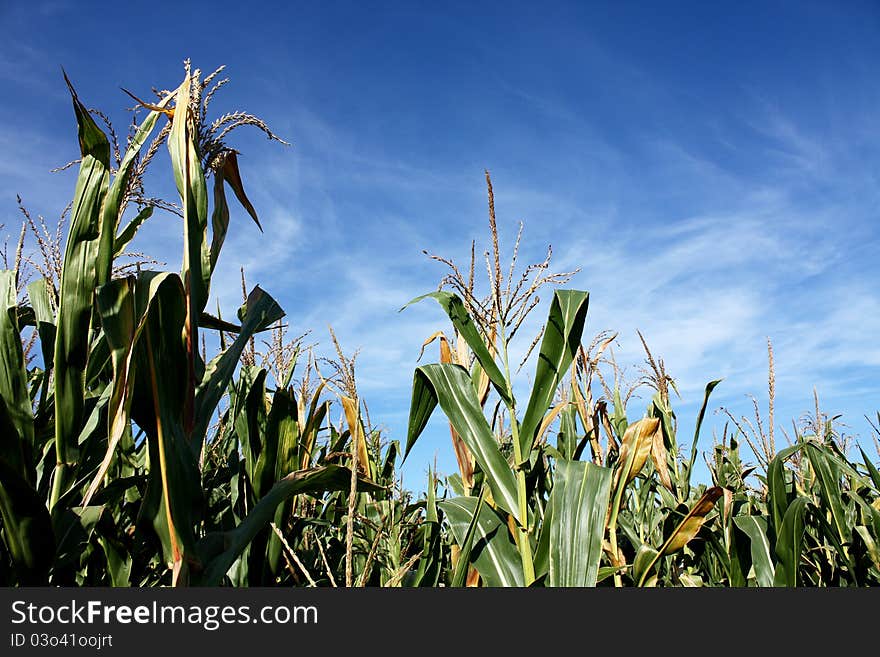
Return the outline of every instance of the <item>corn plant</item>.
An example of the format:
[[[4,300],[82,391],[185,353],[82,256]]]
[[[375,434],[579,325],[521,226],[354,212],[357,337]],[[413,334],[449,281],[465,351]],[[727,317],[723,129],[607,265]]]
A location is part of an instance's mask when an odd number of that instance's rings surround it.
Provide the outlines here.
[[[285,315],[274,299],[257,286],[247,296],[234,325],[206,313],[210,284],[230,222],[227,184],[256,221],[255,213],[244,192],[234,153],[221,138],[250,115],[233,114],[206,125],[204,110],[213,93],[187,65],[187,75],[175,91],[163,94],[156,104],[141,103],[149,111],[132,136],[115,172],[111,170],[111,145],[68,81],[78,128],[81,156],[58,290],[47,278],[31,284],[24,304],[16,298],[17,272],[2,272],[2,369],[0,417],[3,445],[0,467],[0,514],[3,530],[3,570],[9,583],[219,584],[234,572],[241,582],[262,582],[264,570],[244,567],[269,555],[268,573],[278,571],[278,546],[270,536],[270,524],[292,499],[305,494],[320,497],[333,490],[382,490],[354,469],[335,463],[317,463],[301,454],[302,440],[313,440],[315,430],[306,428],[302,436],[289,431],[292,399],[283,387],[275,393],[274,413],[265,414],[264,373],[243,369],[234,383],[242,354],[254,337]],[[149,214],[144,208],[120,231],[125,206],[137,196],[141,167],[164,142],[168,146],[183,219],[183,259],[180,273],[148,271],[113,278],[113,262]],[[226,474],[230,496],[243,492],[229,511],[215,509],[218,472],[204,468],[207,449],[226,453],[220,467],[229,469],[238,458],[245,466]],[[207,363],[198,352],[200,332],[211,330],[231,331],[235,338]],[[22,354],[21,328],[31,324],[41,339],[42,367],[27,370]],[[209,439],[211,420],[228,394],[226,415],[238,433]],[[214,209],[209,216],[208,173],[214,177]],[[167,121],[143,156],[142,151],[161,121]],[[311,407],[314,422],[320,422],[320,410]]]
[[[207,311],[211,285],[231,221],[227,187],[259,228],[259,218],[245,192],[235,151],[224,140],[234,128],[249,125],[280,141],[258,117],[237,111],[209,121],[207,107],[225,81],[189,68],[181,84],[150,103],[134,97],[144,115],[121,149],[108,119],[85,108],[68,79],[81,153],[65,241],[28,215],[14,255],[0,272],[0,582],[13,585],[458,586],[871,586],[880,583],[880,472],[863,450],[855,461],[849,441],[820,409],[777,450],[774,434],[774,368],[770,343],[768,421],[730,418],[707,458],[711,482],[694,481],[699,445],[716,380],[707,384],[692,436],[680,436],[673,400],[676,383],[639,333],[645,352],[644,376],[629,382],[613,356],[617,334],[602,332],[585,342],[589,294],[562,288],[576,272],[550,273],[550,258],[516,271],[521,229],[509,264],[502,265],[491,180],[487,171],[491,250],[485,253],[488,288],[477,292],[475,243],[466,275],[450,258],[431,256],[451,269],[438,290],[410,302],[437,301],[452,325],[424,342],[439,346],[439,361],[416,367],[404,450],[373,425],[355,377],[355,355],[346,355],[331,330],[336,357],[320,360],[299,338],[287,341],[284,310],[265,290],[242,283],[243,299],[234,318]],[[437,407],[446,415],[458,472],[445,477],[433,467],[418,498],[398,484],[397,461],[408,456]],[[183,219],[181,270],[158,272],[148,258],[122,263],[141,227],[158,208]],[[168,149],[178,198],[173,202],[148,196],[143,175],[163,146]],[[544,327],[525,350],[519,341],[542,291],[554,286]],[[37,236],[44,261],[30,281],[23,246],[27,229]],[[537,358],[525,396],[518,385],[514,354],[525,353],[520,369],[536,348]],[[271,334],[266,351],[257,351],[257,339]],[[636,402],[638,389],[651,391],[646,403]],[[207,337],[220,348],[209,358]]]
[[[602,374],[602,355],[617,336],[601,332],[588,348],[581,343],[589,299],[587,292],[556,290],[540,339],[540,348],[525,412],[519,413],[509,363],[512,335],[538,301],[528,296],[545,283],[564,283],[569,275],[541,276],[550,261],[526,270],[517,288],[513,274],[519,239],[506,282],[501,272],[492,187],[487,173],[492,254],[486,254],[490,293],[483,299],[474,294],[474,247],[467,279],[452,260],[432,256],[452,268],[438,291],[412,301],[434,298],[452,321],[454,338],[436,332],[425,344],[440,340],[440,362],[415,369],[407,446],[409,452],[438,404],[448,419],[459,472],[448,479],[453,496],[439,502],[455,542],[450,585],[523,586],[621,586],[784,585],[863,584],[876,582],[877,492],[876,469],[865,456],[862,468],[849,462],[833,440],[797,439],[797,444],[776,454],[771,435],[757,455],[767,467],[761,490],[745,483],[755,469],[741,463],[734,436],[730,448],[718,448],[713,486],[692,482],[701,431],[711,394],[721,381],[708,382],[688,451],[679,447],[677,419],[669,397],[676,384],[642,338],[648,368],[637,386],[648,386],[654,391],[640,419],[629,421],[628,408],[634,386],[627,387],[612,359],[612,378]],[[797,455],[806,472],[799,475],[786,463]],[[771,348],[770,375],[772,426],[773,368]],[[531,286],[524,283],[536,269],[540,272]],[[498,400],[493,407],[489,402],[491,388]],[[555,426],[556,445],[547,439]]]

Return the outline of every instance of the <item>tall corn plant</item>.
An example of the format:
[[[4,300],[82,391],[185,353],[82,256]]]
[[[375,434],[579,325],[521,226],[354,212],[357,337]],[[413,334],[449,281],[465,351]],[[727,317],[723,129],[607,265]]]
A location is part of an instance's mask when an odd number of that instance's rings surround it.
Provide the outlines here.
[[[238,314],[239,324],[231,325],[205,314],[211,279],[230,220],[224,189],[229,184],[250,215],[257,218],[242,188],[234,152],[224,146],[222,136],[241,122],[241,115],[228,115],[205,127],[202,96],[205,86],[189,68],[181,86],[151,105],[113,176],[109,142],[69,83],[82,153],[59,288],[50,296],[46,279],[29,286],[29,304],[19,305],[15,297],[15,272],[3,272],[2,369],[0,416],[5,444],[0,469],[0,512],[11,583],[82,583],[106,575],[112,584],[145,583],[218,584],[256,538],[265,533],[279,506],[293,495],[351,488],[350,470],[342,465],[284,462],[292,469],[279,472],[271,455],[247,474],[256,494],[247,512],[233,525],[216,525],[207,517],[201,467],[211,419],[230,385],[247,342],[284,316],[280,306],[258,286],[252,290]],[[183,265],[180,273],[146,271],[122,278],[111,278],[113,260],[144,220],[142,212],[120,233],[120,221],[132,193],[132,179],[164,140],[168,146],[183,219]],[[31,323],[39,332],[44,367],[29,377],[19,345],[21,324]],[[213,327],[235,332],[235,338],[207,364],[198,352],[200,329]],[[208,242],[209,203],[206,171],[214,176],[213,238]],[[167,121],[141,161],[141,151],[162,119]],[[271,447],[250,443],[251,453],[269,454]],[[356,487],[377,489],[376,485],[356,476]],[[57,312],[46,300],[57,297]]]
[[[565,283],[572,274],[546,274],[550,258],[528,269],[518,283],[514,280],[515,258],[506,277],[502,274],[491,182],[487,171],[490,229],[493,242],[493,254],[486,253],[490,289],[486,298],[477,298],[473,285],[474,253],[467,281],[451,261],[436,258],[452,266],[453,274],[444,281],[456,291],[441,290],[412,301],[433,298],[442,306],[453,325],[459,358],[455,363],[448,355],[439,363],[420,366],[415,371],[406,453],[411,450],[438,404],[449,420],[460,465],[473,463],[473,475],[463,467],[459,496],[441,502],[459,549],[452,583],[459,586],[467,581],[468,564],[473,563],[486,585],[530,586],[549,575],[550,584],[569,585],[594,583],[597,575],[605,510],[612,480],[609,469],[568,459],[556,468],[550,505],[545,504],[548,482],[542,438],[555,395],[579,347],[589,302],[586,291],[556,290],[544,329],[532,390],[522,413],[515,397],[510,356],[512,339],[538,301],[535,293],[544,285]],[[490,385],[498,397],[498,413],[484,414]],[[566,551],[559,544],[584,546],[582,550]],[[500,416],[507,417],[509,430],[500,430]],[[510,454],[504,454],[503,445],[509,445]]]
[[[545,283],[565,284],[572,274],[546,275],[549,259],[526,270],[517,283],[514,272],[520,237],[506,278],[502,276],[491,179],[487,176],[492,253],[486,254],[490,291],[481,299],[474,292],[474,253],[467,278],[451,260],[433,256],[451,268],[439,291],[413,301],[432,298],[442,306],[454,327],[454,339],[436,333],[427,342],[440,338],[440,362],[415,369],[407,446],[408,454],[438,404],[448,419],[460,473],[449,480],[456,496],[439,502],[454,537],[456,564],[449,583],[456,585],[474,584],[472,567],[487,586],[592,586],[613,576],[614,585],[651,583],[648,575],[676,557],[697,535],[713,511],[722,489],[698,489],[692,497],[690,483],[694,458],[680,464],[665,372],[655,371],[657,392],[642,419],[629,423],[619,387],[607,390],[606,398],[594,401],[591,382],[599,356],[613,338],[600,339],[598,354],[591,359],[582,345],[589,296],[585,291],[555,290],[546,323],[531,347],[541,344],[524,412],[515,400],[510,357],[512,339],[538,301],[534,293]],[[693,443],[694,453],[708,397],[717,382],[709,384]],[[557,445],[548,444],[552,426],[556,427]],[[498,398],[494,408],[488,403],[490,387]]]

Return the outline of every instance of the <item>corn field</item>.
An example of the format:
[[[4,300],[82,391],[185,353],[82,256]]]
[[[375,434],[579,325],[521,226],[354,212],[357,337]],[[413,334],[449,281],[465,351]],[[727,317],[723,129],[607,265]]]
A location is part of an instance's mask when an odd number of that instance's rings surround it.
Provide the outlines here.
[[[491,251],[484,276],[473,255],[467,268],[440,256],[431,256],[450,270],[438,289],[409,303],[436,304],[437,331],[423,345],[437,362],[414,363],[406,443],[390,440],[372,423],[357,386],[354,360],[333,337],[335,358],[319,360],[297,339],[287,339],[280,303],[258,286],[248,290],[235,318],[208,307],[213,274],[228,231],[253,227],[234,225],[227,190],[258,227],[258,214],[246,195],[235,151],[223,140],[233,128],[249,124],[278,139],[259,118],[240,112],[209,121],[208,106],[218,83],[188,66],[182,83],[150,103],[137,99],[144,116],[120,150],[115,133],[103,130],[69,83],[81,155],[65,238],[26,222],[41,239],[44,263],[25,285],[22,242],[0,275],[0,578],[5,586],[644,587],[862,587],[880,584],[880,473],[868,454],[844,444],[833,421],[819,411],[777,450],[772,407],[767,426],[730,420],[706,456],[711,482],[695,481],[701,432],[716,380],[707,384],[694,435],[680,436],[670,393],[675,384],[645,344],[650,401],[636,404],[606,350],[614,335],[585,336],[590,294],[565,287],[573,273],[551,273],[548,259],[515,273],[517,250],[507,263],[498,246],[491,179],[487,173]],[[423,494],[401,489],[398,470],[435,413],[445,416],[458,473],[430,472]],[[157,209],[181,215],[181,270],[157,271],[130,249],[141,226]],[[524,396],[512,356],[529,343],[520,333],[543,288],[553,292],[543,329],[527,351],[537,354]],[[143,177],[160,148],[168,148],[178,198],[173,203],[146,196]],[[257,336],[270,336],[265,350],[256,349]]]

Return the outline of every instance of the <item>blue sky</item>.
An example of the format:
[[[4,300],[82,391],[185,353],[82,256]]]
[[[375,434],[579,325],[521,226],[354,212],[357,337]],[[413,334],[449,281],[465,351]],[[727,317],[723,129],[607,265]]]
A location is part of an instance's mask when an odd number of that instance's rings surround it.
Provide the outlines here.
[[[76,157],[75,124],[59,67],[64,66],[85,102],[125,123],[128,103],[119,86],[147,96],[151,86],[175,87],[186,56],[205,71],[225,63],[231,83],[216,97],[216,112],[247,108],[294,145],[285,149],[246,129],[234,134],[246,185],[266,229],[261,235],[242,212],[235,216],[214,289],[227,309],[238,304],[238,266],[287,308],[292,330],[313,329],[312,338],[327,350],[331,324],[348,350],[359,349],[359,384],[374,420],[403,442],[415,356],[424,337],[447,327],[439,308],[425,304],[397,313],[405,301],[435,287],[444,270],[421,253],[424,249],[465,261],[472,238],[487,248],[484,167],[492,171],[503,248],[511,249],[519,220],[525,221],[522,262],[539,260],[550,243],[557,269],[583,267],[570,285],[592,292],[586,335],[607,329],[619,332],[616,357],[634,373],[643,360],[635,330],[640,329],[677,381],[683,398],[675,404],[686,444],[707,380],[724,377],[709,409],[724,405],[737,415],[751,414],[750,392],[766,403],[766,337],[772,338],[776,354],[778,427],[810,410],[814,385],[827,412],[841,413],[849,431],[871,446],[866,419],[880,407],[880,299],[877,258],[880,167],[880,8],[873,3],[765,2],[712,7],[702,3],[438,3],[151,3],[136,11],[118,3],[58,2],[2,3],[0,71],[4,102],[0,106],[0,223],[16,224],[15,193],[33,210],[54,219],[72,194],[73,173],[49,174],[50,169]],[[447,474],[455,469],[446,427],[438,416],[405,466],[406,485],[420,487],[426,466],[435,459]],[[146,224],[137,247],[176,267],[180,251],[177,219],[157,215]],[[702,445],[705,449],[724,418],[710,412]],[[533,324],[546,316],[546,297]]]

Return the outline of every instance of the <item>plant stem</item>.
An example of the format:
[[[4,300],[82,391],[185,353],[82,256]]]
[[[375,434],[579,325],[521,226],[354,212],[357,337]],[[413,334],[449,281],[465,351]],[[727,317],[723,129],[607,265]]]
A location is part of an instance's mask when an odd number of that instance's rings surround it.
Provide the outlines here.
[[[526,488],[525,473],[521,465],[523,461],[523,456],[519,438],[519,432],[512,392],[512,388],[507,345],[503,321],[500,327],[504,371],[510,399],[506,404],[510,417],[514,458],[514,467],[517,484],[518,510],[521,520],[518,527],[517,545],[520,553],[524,578],[526,586],[530,586],[535,580],[534,563],[531,549],[528,526],[527,492]]]

